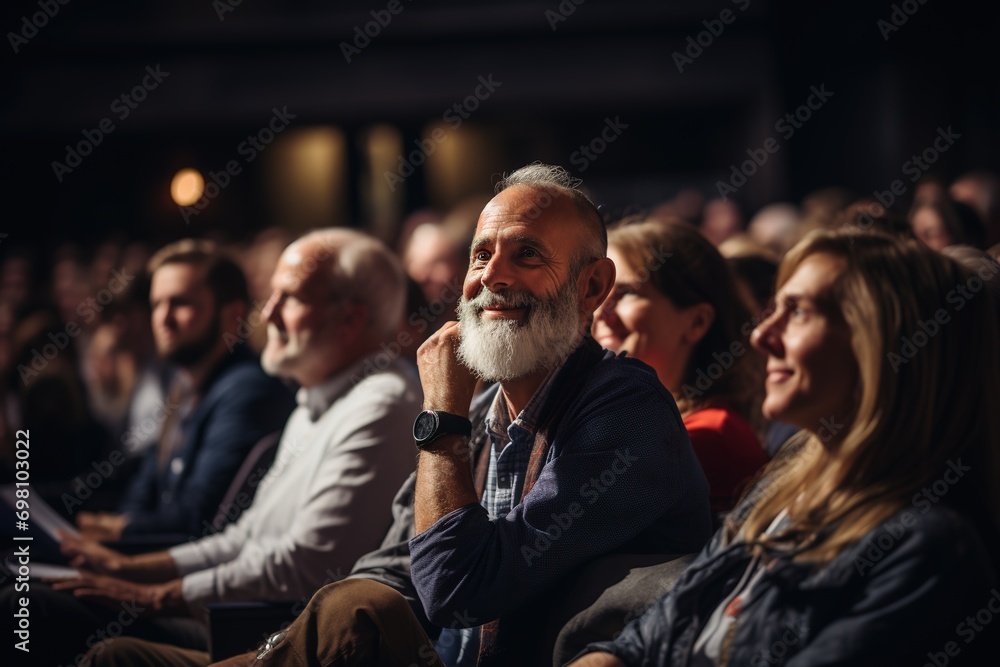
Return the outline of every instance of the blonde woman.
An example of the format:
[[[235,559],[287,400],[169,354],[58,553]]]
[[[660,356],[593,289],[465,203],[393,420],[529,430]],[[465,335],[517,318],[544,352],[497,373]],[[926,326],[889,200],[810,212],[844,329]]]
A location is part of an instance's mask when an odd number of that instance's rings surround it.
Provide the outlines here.
[[[748,336],[752,327],[750,313],[741,298],[731,269],[713,245],[691,226],[681,221],[652,220],[621,224],[609,231],[609,256],[616,265],[615,289],[595,315],[593,335],[602,346],[617,352],[625,352],[653,367],[661,383],[674,395],[695,452],[709,482],[711,507],[716,516],[731,510],[747,483],[768,460],[754,427],[759,420],[763,366],[759,357],[749,349]]]
[[[796,455],[775,460],[762,483],[745,500],[672,590],[612,642],[593,644],[573,667],[632,665],[995,665],[991,644],[997,633],[984,625],[987,615],[996,623],[997,518],[1000,514],[1000,471],[998,467],[998,322],[990,298],[953,299],[972,276],[954,261],[913,242],[845,230],[812,235],[788,252],[778,272],[777,310],[754,331],[753,344],[768,355],[764,415],[800,426],[810,435]]]

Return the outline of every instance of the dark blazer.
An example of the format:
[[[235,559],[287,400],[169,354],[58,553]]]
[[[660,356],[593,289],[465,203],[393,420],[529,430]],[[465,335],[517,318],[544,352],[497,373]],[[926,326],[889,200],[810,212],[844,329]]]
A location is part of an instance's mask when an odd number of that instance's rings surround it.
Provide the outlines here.
[[[251,449],[263,436],[281,429],[295,405],[291,391],[278,380],[265,374],[256,358],[241,345],[224,361],[209,380],[197,408],[182,422],[183,446],[160,472],[158,468],[158,451],[154,446],[146,454],[137,475],[129,486],[118,510],[131,516],[123,535],[150,533],[185,533],[195,538],[212,531],[207,528],[237,471]]]

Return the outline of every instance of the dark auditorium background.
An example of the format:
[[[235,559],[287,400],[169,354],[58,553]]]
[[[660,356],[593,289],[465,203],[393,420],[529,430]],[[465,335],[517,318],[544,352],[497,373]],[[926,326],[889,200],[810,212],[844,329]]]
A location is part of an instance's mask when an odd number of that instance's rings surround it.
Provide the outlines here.
[[[0,247],[32,247],[42,258],[61,243],[97,244],[103,238],[141,239],[156,245],[181,237],[206,234],[237,241],[275,224],[296,231],[330,223],[365,227],[391,242],[405,216],[426,206],[445,211],[470,195],[488,190],[501,173],[535,160],[565,165],[612,217],[671,199],[685,187],[716,197],[720,182],[740,182],[732,171],[755,155],[761,163],[733,194],[748,216],[765,203],[799,199],[817,188],[840,184],[859,196],[887,190],[899,178],[908,186],[893,206],[905,214],[912,193],[910,160],[950,131],[952,139],[929,170],[948,179],[973,169],[997,171],[999,142],[995,26],[982,15],[985,5],[927,0],[857,2],[521,0],[517,2],[438,0],[347,2],[253,0],[105,1],[20,0],[3,4],[4,78],[0,117],[4,211]],[[194,168],[221,186],[200,211],[184,213],[171,199],[170,181],[181,168]],[[270,123],[281,130],[264,146],[259,137]],[[781,119],[797,112],[809,119],[796,125]]]

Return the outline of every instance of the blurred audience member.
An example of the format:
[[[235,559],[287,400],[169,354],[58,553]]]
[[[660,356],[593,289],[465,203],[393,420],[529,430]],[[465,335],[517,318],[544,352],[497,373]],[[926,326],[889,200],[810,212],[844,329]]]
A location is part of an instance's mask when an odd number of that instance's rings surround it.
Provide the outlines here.
[[[237,319],[247,315],[246,281],[239,267],[206,241],[184,240],[163,248],[149,261],[152,327],[159,356],[177,368],[164,408],[157,413],[162,424],[158,446],[146,454],[137,476],[132,479],[116,514],[81,512],[76,521],[86,536],[101,540],[117,540],[123,535],[147,533],[197,533],[206,521],[213,519],[235,474],[254,445],[266,435],[280,429],[294,405],[289,392],[280,382],[265,375],[238,335]]]
[[[446,322],[454,318],[468,263],[467,248],[454,230],[441,223],[424,222],[415,227],[406,242],[402,254],[403,266],[409,278],[422,289],[426,305],[420,310],[408,310],[406,323],[416,330],[418,335],[425,339]],[[414,355],[417,346],[411,346]]]
[[[111,323],[101,323],[94,331],[85,354],[83,365],[85,369],[84,379],[88,389],[89,406],[94,417],[110,433],[116,432],[119,437],[123,432],[122,423],[130,403],[131,393],[136,381],[136,370],[135,359],[121,349],[116,329]]]
[[[90,284],[86,267],[80,258],[78,248],[73,245],[64,245],[56,250],[51,279],[51,297],[64,323],[77,322],[83,330],[82,335],[74,340],[74,345],[81,349],[89,338],[89,326],[94,320],[82,321],[80,311],[90,294],[89,289]]]
[[[144,275],[151,253],[149,246],[143,242],[130,242],[124,248],[122,254],[122,272],[131,275],[139,276]]]
[[[6,388],[4,410],[8,437],[20,428],[30,430],[32,448],[30,461],[31,483],[46,500],[54,504],[67,483],[80,471],[88,471],[92,461],[101,460],[107,451],[108,436],[92,418],[88,409],[85,389],[79,371],[78,353],[68,329],[54,308],[28,303],[14,317],[14,326],[11,335],[11,363],[5,379]],[[5,436],[4,450],[5,478],[11,480],[14,473],[14,440]]]
[[[243,266],[247,278],[250,297],[253,302],[266,301],[271,292],[270,281],[282,253],[293,239],[291,235],[287,230],[277,227],[272,227],[259,232],[254,238],[250,246],[245,252]]]
[[[95,293],[107,286],[114,276],[114,271],[121,266],[122,247],[116,240],[107,240],[98,245],[92,256],[87,270],[89,283],[89,289],[91,293]]]
[[[909,220],[915,236],[930,248],[939,251],[950,245],[967,244],[980,248],[985,247],[985,231],[981,222],[973,210],[967,205],[946,198],[928,203],[916,204],[910,211]]]
[[[944,249],[942,253],[963,265],[973,275],[960,287],[965,287],[953,298],[975,298],[976,294],[985,288],[985,294],[992,298],[1000,317],[1000,261],[980,249],[965,245],[954,245]]]
[[[405,254],[405,251],[414,230],[418,227],[426,223],[433,224],[441,224],[442,216],[440,212],[432,209],[419,209],[406,216],[400,223],[395,248],[397,256],[402,258]]]
[[[26,249],[17,249],[8,253],[0,268],[0,303],[6,303],[12,311],[18,310],[31,299],[33,264],[30,251]]]
[[[848,206],[837,215],[834,222],[834,228],[851,227],[855,229],[855,233],[862,233],[871,231],[883,233],[901,239],[911,239],[915,238],[911,227],[905,219],[888,210],[880,203],[873,198],[861,198]]]
[[[960,177],[954,181],[949,190],[952,198],[973,208],[978,215],[986,230],[986,245],[1000,244],[1000,179],[994,174],[983,172],[970,172]]]
[[[774,280],[779,259],[772,250],[754,241],[746,234],[741,233],[732,237],[719,246],[719,251],[733,270],[739,292],[750,312],[752,317],[757,318],[770,303],[774,292]]]
[[[118,298],[105,309],[104,320],[112,326],[117,338],[119,350],[131,358],[135,367],[135,380],[131,387],[129,404],[124,421],[117,432],[113,431],[115,439],[127,458],[139,458],[157,442],[161,436],[163,419],[159,411],[167,409],[166,401],[173,374],[171,366],[158,356],[151,326],[151,313],[149,305],[149,294],[150,282],[147,276],[140,274]]]
[[[433,332],[432,326],[438,318],[430,309],[431,304],[427,300],[426,296],[421,287],[411,278],[407,275],[406,287],[405,312],[407,316],[402,323],[397,339],[399,344],[401,357],[413,363],[415,369],[417,349]]]
[[[853,202],[854,198],[848,190],[838,187],[828,187],[809,193],[801,201],[801,211],[802,227],[806,232],[813,229],[826,229],[834,227],[838,214]]]
[[[774,282],[777,271],[777,263],[763,256],[755,255],[748,255],[728,258],[727,262],[732,270],[739,294],[749,310],[752,318],[758,318],[771,302],[774,292]]]
[[[428,302],[443,301],[451,294],[450,301],[451,307],[447,309],[450,319],[459,295],[468,262],[465,247],[442,224],[424,223],[414,229],[403,252],[403,264],[407,273],[423,290]]]
[[[122,268],[122,274],[132,276],[132,280],[101,312],[95,329],[85,352],[83,375],[88,391],[89,405],[94,416],[109,434],[111,446],[107,460],[114,458],[114,473],[85,499],[69,493],[64,496],[62,506],[74,509],[84,500],[81,510],[108,510],[118,506],[128,480],[135,475],[145,454],[160,439],[166,411],[170,411],[166,401],[174,370],[156,354],[150,321],[148,276],[129,273]]]
[[[991,256],[995,260],[1000,261],[1000,243],[999,243],[988,249],[987,254]]]
[[[751,219],[747,228],[747,233],[757,242],[771,249],[779,258],[802,237],[803,232],[798,209],[792,204],[781,202],[767,205],[760,209]]]
[[[945,181],[938,176],[933,174],[924,174],[918,181],[914,187],[913,198],[913,206],[936,203],[948,198],[948,189]]]
[[[706,202],[704,195],[698,190],[691,188],[685,188],[680,190],[673,199],[656,205],[650,210],[649,217],[658,219],[679,218],[693,225],[697,226],[702,219]]]
[[[710,506],[716,515],[731,509],[747,481],[768,461],[752,424],[759,420],[763,368],[757,355],[748,351],[741,328],[751,329],[751,318],[738,293],[732,273],[714,246],[693,227],[680,220],[648,221],[619,226],[610,231],[608,254],[616,266],[615,288],[594,317],[594,338],[603,346],[616,352],[624,351],[653,367],[662,384],[674,395],[695,452],[709,482]]]
[[[700,228],[701,232],[713,245],[718,246],[731,237],[743,231],[743,218],[739,208],[735,202],[715,199],[708,202],[704,207]]]
[[[17,312],[21,311],[31,298],[33,264],[30,250],[22,248],[7,249],[6,257],[0,264],[0,374],[5,375],[11,367],[12,356],[11,339],[15,323],[14,317]],[[0,428],[0,439],[4,431]]]

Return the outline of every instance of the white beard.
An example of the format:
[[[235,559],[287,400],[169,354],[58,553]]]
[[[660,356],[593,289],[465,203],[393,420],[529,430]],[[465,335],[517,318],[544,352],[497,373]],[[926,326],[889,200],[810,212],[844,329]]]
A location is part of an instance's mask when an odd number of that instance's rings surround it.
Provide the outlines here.
[[[577,346],[582,335],[581,313],[577,301],[575,280],[568,280],[553,298],[547,300],[527,293],[508,290],[494,293],[485,288],[473,299],[460,298],[458,309],[458,320],[461,324],[458,360],[482,379],[488,381],[507,381],[522,377],[539,370],[549,370],[562,363]],[[483,320],[481,311],[488,307],[526,308],[524,321],[503,319],[499,320]]]

